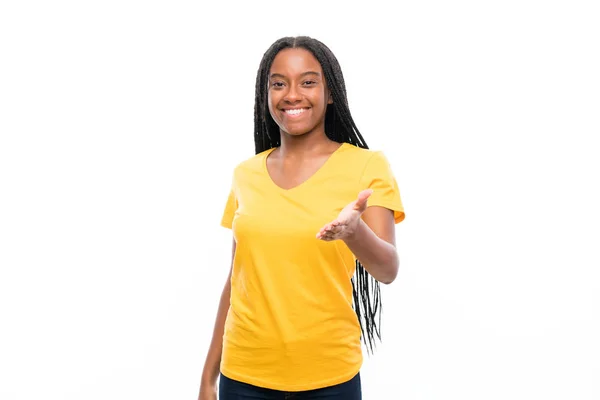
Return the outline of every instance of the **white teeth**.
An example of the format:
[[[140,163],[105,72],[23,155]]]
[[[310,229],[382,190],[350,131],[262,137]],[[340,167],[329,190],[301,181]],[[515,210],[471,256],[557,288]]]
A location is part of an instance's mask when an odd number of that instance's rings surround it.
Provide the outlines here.
[[[285,112],[291,115],[297,115],[302,113],[306,110],[303,108],[301,109],[295,109],[285,110]]]

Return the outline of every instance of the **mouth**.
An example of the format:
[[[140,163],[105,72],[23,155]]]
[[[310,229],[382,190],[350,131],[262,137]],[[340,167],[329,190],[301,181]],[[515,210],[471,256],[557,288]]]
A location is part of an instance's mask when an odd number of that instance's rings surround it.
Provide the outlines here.
[[[309,109],[310,108],[291,108],[289,109],[284,109],[283,111],[286,116],[295,117],[297,117],[301,115]]]

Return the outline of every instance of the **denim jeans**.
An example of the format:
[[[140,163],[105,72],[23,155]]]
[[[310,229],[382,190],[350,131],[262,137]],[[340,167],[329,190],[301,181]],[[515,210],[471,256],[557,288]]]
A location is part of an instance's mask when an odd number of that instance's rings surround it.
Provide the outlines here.
[[[336,385],[312,390],[293,392],[287,392],[263,388],[244,383],[228,378],[221,373],[219,385],[219,400],[310,400],[314,399],[327,400],[362,400],[360,374],[358,374],[349,381]]]

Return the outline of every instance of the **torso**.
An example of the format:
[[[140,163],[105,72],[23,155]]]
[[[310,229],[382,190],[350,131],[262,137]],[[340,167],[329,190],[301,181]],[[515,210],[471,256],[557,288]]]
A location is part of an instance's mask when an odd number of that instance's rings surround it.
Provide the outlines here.
[[[224,329],[221,371],[226,377],[257,386],[286,391],[309,390],[341,383],[354,377],[362,365],[361,328],[353,306],[352,277],[355,271],[355,257],[343,241],[321,241],[315,236],[323,225],[335,219],[343,207],[355,199],[360,190],[370,187],[377,189],[369,200],[375,205],[398,209],[401,205],[399,197],[393,198],[394,188],[379,154],[347,143],[341,144],[332,142],[332,146],[300,161],[296,158],[280,156],[278,148],[269,149],[240,163],[235,170],[227,209],[224,216],[224,226],[232,228],[236,243],[232,272],[230,306]]]

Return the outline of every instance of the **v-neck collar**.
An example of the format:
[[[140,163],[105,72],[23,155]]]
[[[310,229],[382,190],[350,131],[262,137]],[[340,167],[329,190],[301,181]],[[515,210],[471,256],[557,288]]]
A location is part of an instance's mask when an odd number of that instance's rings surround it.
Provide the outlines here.
[[[277,147],[272,148],[266,152],[262,161],[263,170],[270,185],[280,192],[289,193],[300,189],[306,186],[323,172],[331,161],[348,143],[343,142],[327,159],[314,173],[302,182],[295,186],[287,189],[283,188],[274,182],[270,174],[267,167],[267,158]]]

